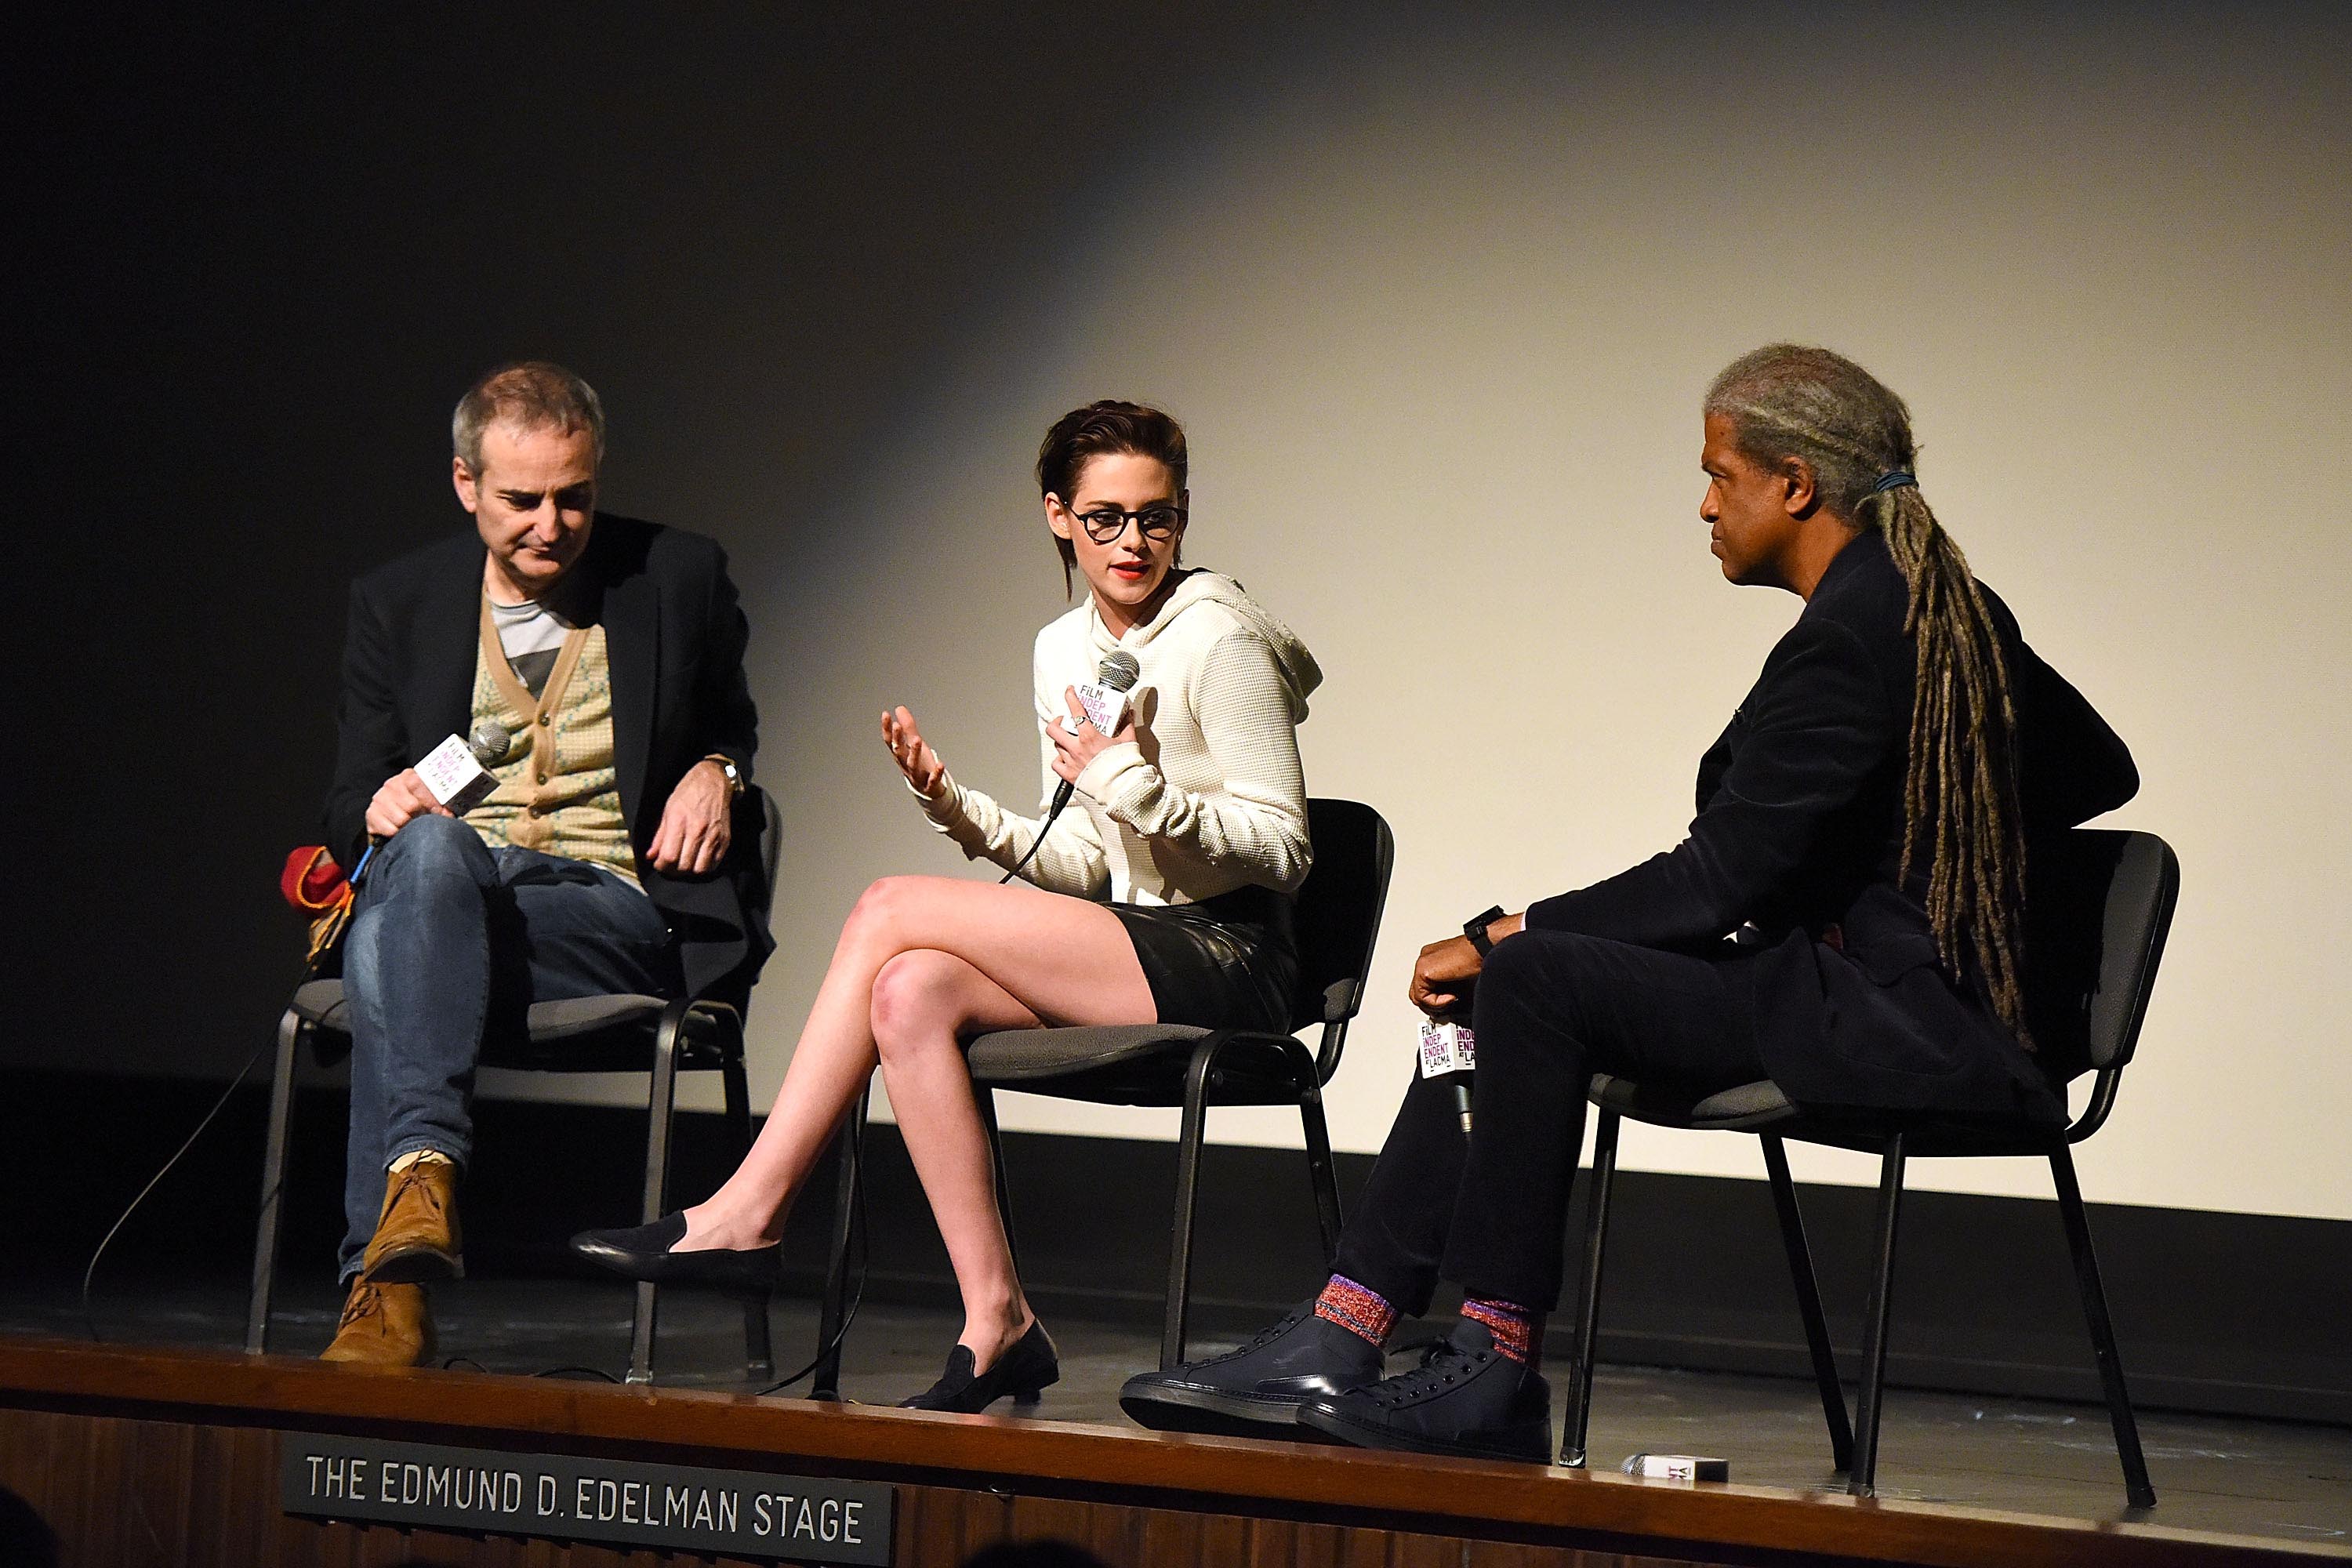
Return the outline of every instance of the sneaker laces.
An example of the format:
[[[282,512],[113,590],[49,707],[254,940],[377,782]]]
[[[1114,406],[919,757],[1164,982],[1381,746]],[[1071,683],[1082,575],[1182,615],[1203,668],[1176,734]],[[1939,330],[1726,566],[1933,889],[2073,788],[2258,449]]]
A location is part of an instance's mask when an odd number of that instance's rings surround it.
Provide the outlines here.
[[[1312,1304],[1294,1309],[1276,1323],[1261,1331],[1247,1342],[1210,1360],[1219,1362],[1240,1357],[1259,1350],[1284,1335],[1306,1319],[1313,1315]]]
[[[1400,1404],[1458,1382],[1468,1372],[1496,1354],[1492,1352],[1467,1352],[1444,1335],[1414,1340],[1397,1348],[1401,1351],[1418,1349],[1423,1352],[1416,1367],[1384,1380],[1365,1392],[1387,1405]]]

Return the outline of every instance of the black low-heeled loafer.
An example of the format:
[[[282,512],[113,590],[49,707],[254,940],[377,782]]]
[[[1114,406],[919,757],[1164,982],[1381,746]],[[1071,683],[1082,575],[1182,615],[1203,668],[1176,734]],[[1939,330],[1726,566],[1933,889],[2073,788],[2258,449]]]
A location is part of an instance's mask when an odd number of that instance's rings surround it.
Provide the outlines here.
[[[974,1373],[975,1361],[971,1349],[959,1343],[950,1349],[943,1375],[930,1389],[901,1402],[901,1408],[977,1414],[999,1398],[1011,1394],[1020,1402],[1034,1401],[1045,1388],[1059,1380],[1056,1352],[1040,1324],[1034,1322],[1023,1337],[1003,1352],[985,1373]]]
[[[756,1291],[772,1289],[778,1281],[781,1254],[780,1243],[750,1249],[707,1249],[680,1252],[671,1250],[687,1234],[683,1213],[672,1213],[648,1225],[631,1227],[588,1230],[574,1236],[570,1244],[573,1253],[625,1277],[655,1283],[697,1285],[740,1291]]]

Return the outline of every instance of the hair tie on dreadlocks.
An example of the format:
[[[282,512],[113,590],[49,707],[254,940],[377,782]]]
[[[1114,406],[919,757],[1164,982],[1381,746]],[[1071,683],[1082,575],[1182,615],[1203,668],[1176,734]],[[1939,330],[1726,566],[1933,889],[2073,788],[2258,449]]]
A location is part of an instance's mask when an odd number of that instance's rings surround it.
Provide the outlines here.
[[[1874,495],[1906,487],[1917,488],[1919,482],[1914,474],[1901,469],[1893,469],[1880,476],[1873,486],[1871,493]]]

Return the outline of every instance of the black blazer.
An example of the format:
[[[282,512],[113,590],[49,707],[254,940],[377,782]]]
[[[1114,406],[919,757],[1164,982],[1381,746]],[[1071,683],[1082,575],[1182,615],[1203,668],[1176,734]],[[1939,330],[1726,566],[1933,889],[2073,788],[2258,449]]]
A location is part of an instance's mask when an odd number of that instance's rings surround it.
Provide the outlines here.
[[[751,795],[739,796],[730,852],[719,870],[701,879],[662,874],[644,858],[671,793],[687,770],[711,753],[729,755],[749,782],[757,744],[757,715],[742,668],[748,631],[721,549],[707,537],[600,512],[580,563],[581,615],[606,628],[618,789],[645,889],[677,936],[689,993],[740,1001],[770,951],[757,847],[762,825]],[[355,866],[366,842],[365,811],[377,788],[448,735],[469,729],[486,548],[472,531],[412,552],[353,581],[338,715],[338,759],[323,814],[330,848],[344,867]]]
[[[1834,558],[1798,621],[1772,650],[1758,680],[1699,765],[1696,816],[1682,844],[1616,877],[1531,906],[1527,924],[1721,956],[1724,936],[1751,925],[1738,978],[1753,987],[1756,1047],[1771,1077],[1799,1104],[1816,1110],[1885,1109],[2056,1126],[2064,1121],[2063,1093],[1992,1015],[1975,988],[1953,984],[1942,970],[1925,905],[1925,866],[1906,881],[1899,876],[1916,647],[1904,631],[1907,588],[1879,532],[1865,530]],[[2031,862],[2033,837],[2116,807],[2135,795],[2139,779],[2126,746],[2077,691],[2024,645],[2010,610],[1985,589],[2010,662],[2020,727],[2020,782]]]

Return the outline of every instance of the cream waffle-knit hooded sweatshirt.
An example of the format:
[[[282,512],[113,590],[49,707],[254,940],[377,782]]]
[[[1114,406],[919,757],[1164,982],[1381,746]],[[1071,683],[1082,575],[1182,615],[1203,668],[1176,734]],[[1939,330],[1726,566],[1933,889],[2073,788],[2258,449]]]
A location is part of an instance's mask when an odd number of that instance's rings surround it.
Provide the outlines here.
[[[1059,784],[1047,724],[1068,720],[1066,689],[1095,679],[1104,655],[1123,647],[1138,660],[1142,673],[1132,694],[1137,738],[1100,752],[1077,778],[1075,795],[1023,875],[1040,888],[1087,898],[1150,905],[1195,902],[1252,883],[1295,894],[1311,864],[1303,777],[1294,731],[1322,674],[1303,643],[1230,578],[1199,569],[1184,574],[1153,619],[1114,638],[1089,597],[1038,633],[1032,665],[1044,779],[1039,819],[1010,815],[993,798],[949,780],[939,799],[922,802],[934,825],[973,857],[1010,868],[1035,844],[1045,806]]]

